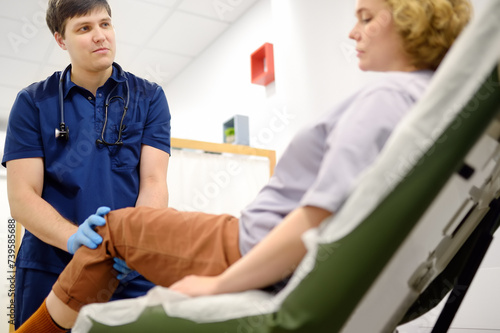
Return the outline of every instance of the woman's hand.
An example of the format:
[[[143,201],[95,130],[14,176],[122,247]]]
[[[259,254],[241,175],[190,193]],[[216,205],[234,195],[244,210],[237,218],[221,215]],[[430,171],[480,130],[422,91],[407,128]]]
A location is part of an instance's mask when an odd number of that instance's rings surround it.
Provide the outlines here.
[[[189,275],[178,281],[169,287],[169,289],[185,294],[192,297],[207,295],[211,295],[218,294],[222,292],[218,290],[219,280],[219,276],[203,276]]]

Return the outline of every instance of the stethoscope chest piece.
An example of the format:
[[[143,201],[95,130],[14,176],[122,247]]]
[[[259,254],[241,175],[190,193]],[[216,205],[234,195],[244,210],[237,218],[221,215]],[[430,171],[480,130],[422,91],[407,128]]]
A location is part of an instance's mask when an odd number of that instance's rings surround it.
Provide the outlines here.
[[[66,123],[60,123],[60,127],[55,129],[55,138],[58,139],[62,139],[66,141],[68,141],[69,137],[69,128],[64,124]]]

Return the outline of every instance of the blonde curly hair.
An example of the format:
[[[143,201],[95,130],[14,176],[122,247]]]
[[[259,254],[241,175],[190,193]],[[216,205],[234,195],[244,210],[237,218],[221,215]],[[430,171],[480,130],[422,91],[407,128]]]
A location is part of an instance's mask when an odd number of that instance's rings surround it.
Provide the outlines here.
[[[385,0],[392,11],[394,23],[397,31],[403,39],[404,51],[406,52],[414,66],[419,69],[430,69],[435,70],[441,62],[446,53],[462,30],[467,24],[472,14],[472,6],[468,0]]]

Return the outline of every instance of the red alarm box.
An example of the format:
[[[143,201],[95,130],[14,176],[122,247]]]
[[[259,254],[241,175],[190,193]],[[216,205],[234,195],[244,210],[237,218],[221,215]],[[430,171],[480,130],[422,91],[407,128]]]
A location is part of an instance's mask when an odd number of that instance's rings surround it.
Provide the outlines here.
[[[251,54],[251,81],[252,83],[266,86],[267,85],[275,80],[274,67],[273,44],[266,43]]]

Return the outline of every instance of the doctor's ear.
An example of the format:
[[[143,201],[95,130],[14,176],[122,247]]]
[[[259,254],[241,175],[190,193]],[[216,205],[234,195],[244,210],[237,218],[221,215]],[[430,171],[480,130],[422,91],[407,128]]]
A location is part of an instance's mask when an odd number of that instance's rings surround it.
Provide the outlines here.
[[[54,35],[54,37],[57,43],[63,50],[67,50],[65,43],[64,37],[58,32],[55,32]]]

